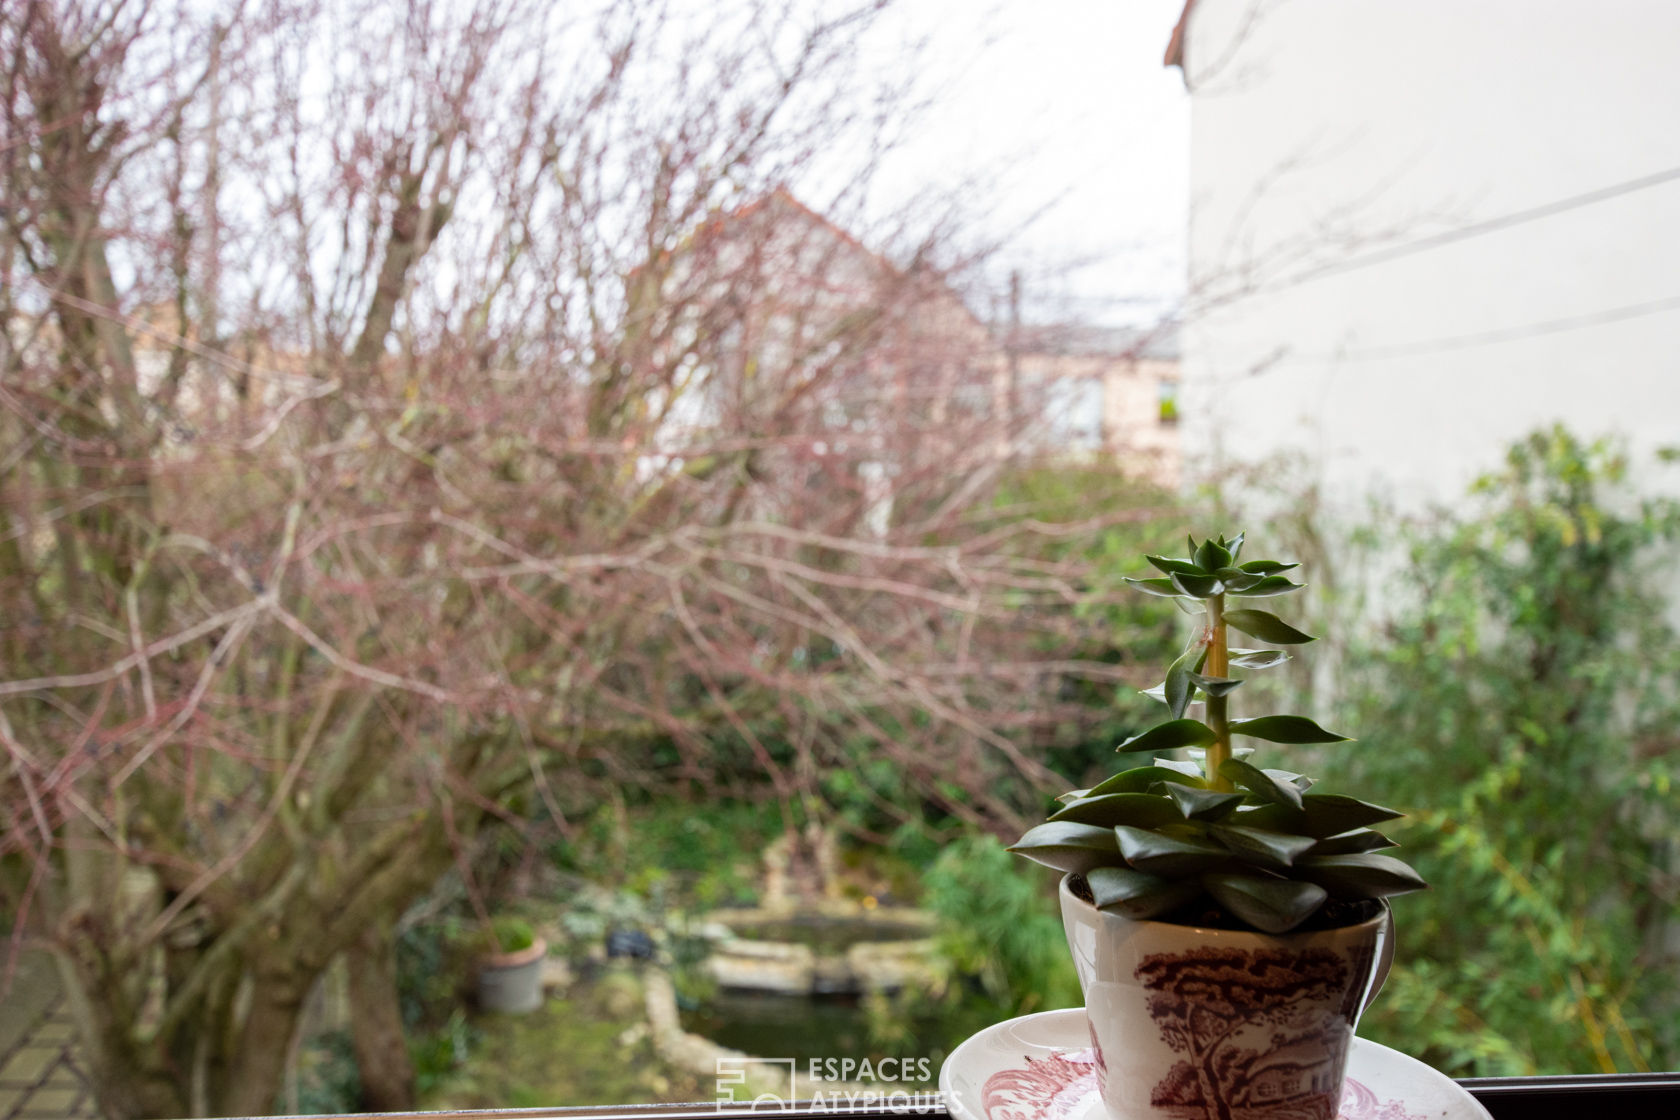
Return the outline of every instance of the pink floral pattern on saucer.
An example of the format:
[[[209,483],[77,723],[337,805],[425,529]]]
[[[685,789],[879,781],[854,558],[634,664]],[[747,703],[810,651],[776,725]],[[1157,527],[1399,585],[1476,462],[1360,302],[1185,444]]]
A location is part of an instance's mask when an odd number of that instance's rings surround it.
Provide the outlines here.
[[[1093,1047],[1061,1052],[1038,1058],[1026,1056],[1024,1067],[999,1070],[986,1080],[981,1101],[986,1120],[1072,1120],[1093,1106],[1099,1094],[1097,1060]],[[1380,1100],[1371,1089],[1352,1077],[1345,1080],[1338,1120],[1426,1120],[1422,1115],[1408,1111],[1400,1100]]]
[[[1095,1050],[1088,1048],[1035,1059],[1028,1056],[1026,1068],[1001,1070],[986,1080],[982,1103],[987,1120],[1065,1120],[1076,1115],[1099,1090]]]

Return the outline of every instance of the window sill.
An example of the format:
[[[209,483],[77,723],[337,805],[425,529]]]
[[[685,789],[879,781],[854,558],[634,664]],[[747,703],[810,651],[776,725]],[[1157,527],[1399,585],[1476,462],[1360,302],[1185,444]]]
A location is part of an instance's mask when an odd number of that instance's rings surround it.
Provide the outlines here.
[[[1612,1116],[1680,1116],[1680,1072],[1625,1075],[1577,1075],[1537,1077],[1464,1079],[1459,1082],[1489,1110],[1495,1120],[1569,1120],[1597,1114]],[[551,1116],[559,1120],[698,1120],[720,1117],[786,1117],[828,1120],[868,1120],[893,1116],[925,1117],[929,1120],[949,1120],[943,1109],[918,1109],[886,1104],[843,1108],[809,1102],[730,1108],[699,1101],[693,1104],[657,1104],[607,1107],[507,1109],[397,1114],[350,1114],[355,1117],[400,1116],[430,1120],[526,1120]]]

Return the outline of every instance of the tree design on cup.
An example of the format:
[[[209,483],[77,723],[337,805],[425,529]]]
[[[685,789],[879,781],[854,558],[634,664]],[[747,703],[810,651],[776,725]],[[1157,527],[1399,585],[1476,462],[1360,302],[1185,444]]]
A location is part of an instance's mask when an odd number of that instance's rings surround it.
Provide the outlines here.
[[[1200,949],[1178,954],[1153,954],[1139,965],[1134,976],[1151,993],[1147,1008],[1169,1048],[1184,1055],[1153,1088],[1150,1103],[1191,1120],[1224,1120],[1270,1114],[1333,1119],[1353,1024],[1341,1012],[1349,977],[1348,964],[1340,954],[1326,949],[1280,950]]]

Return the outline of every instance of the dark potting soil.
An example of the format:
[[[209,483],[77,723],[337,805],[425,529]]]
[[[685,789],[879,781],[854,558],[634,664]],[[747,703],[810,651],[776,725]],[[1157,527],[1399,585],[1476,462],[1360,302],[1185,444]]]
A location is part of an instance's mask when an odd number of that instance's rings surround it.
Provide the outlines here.
[[[1360,924],[1380,914],[1380,904],[1371,900],[1343,900],[1331,899],[1303,923],[1288,932],[1295,933],[1325,930]],[[1156,917],[1154,921],[1193,927],[1252,932],[1259,932],[1212,900],[1204,897],[1178,909]],[[1069,890],[1083,901],[1094,904],[1094,898],[1083,875],[1075,874],[1069,881]]]

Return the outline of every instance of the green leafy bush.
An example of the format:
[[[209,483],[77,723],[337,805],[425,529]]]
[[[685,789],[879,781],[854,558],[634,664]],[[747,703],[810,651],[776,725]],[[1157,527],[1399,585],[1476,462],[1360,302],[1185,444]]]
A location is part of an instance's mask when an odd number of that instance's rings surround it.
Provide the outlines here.
[[[1382,788],[1415,822],[1404,833],[1409,855],[1435,889],[1400,903],[1401,954],[1388,988],[1361,1030],[1459,1076],[1659,1069],[1680,1065],[1680,1010],[1675,986],[1680,842],[1674,805],[1680,764],[1680,642],[1667,613],[1680,586],[1680,509],[1673,501],[1636,497],[1617,449],[1552,429],[1513,446],[1503,469],[1479,482],[1464,513],[1378,544],[1405,562],[1384,584],[1373,640],[1350,643],[1343,656],[1344,679],[1367,749],[1329,761],[1337,776]]]
[[[487,945],[490,951],[506,954],[515,953],[528,949],[535,943],[535,934],[529,922],[517,917],[502,915],[491,920],[491,935]]]
[[[924,902],[939,918],[941,950],[958,972],[977,977],[991,996],[1021,1013],[1081,1005],[1080,991],[1058,917],[1046,903],[1041,881],[1019,874],[1013,858],[999,840],[987,835],[969,835],[949,843],[924,875]]]

